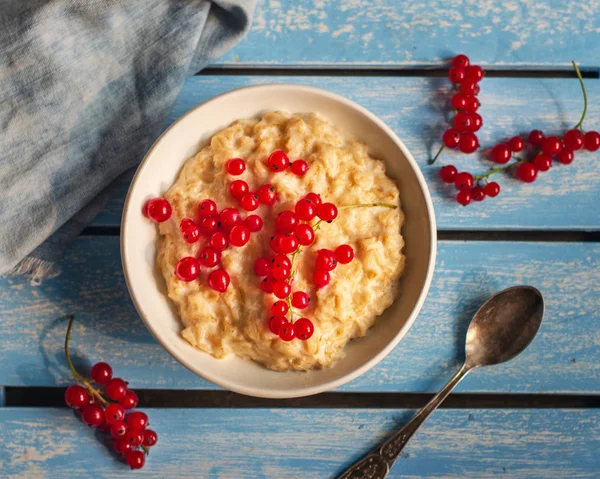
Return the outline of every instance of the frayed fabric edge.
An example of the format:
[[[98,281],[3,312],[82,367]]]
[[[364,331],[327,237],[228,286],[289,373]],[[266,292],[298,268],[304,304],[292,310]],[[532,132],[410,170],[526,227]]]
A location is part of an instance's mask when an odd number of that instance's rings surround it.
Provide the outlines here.
[[[13,269],[2,275],[6,277],[13,276],[23,276],[28,279],[32,286],[38,286],[45,280],[56,277],[60,274],[60,268],[53,262],[33,257],[26,257],[17,264]]]

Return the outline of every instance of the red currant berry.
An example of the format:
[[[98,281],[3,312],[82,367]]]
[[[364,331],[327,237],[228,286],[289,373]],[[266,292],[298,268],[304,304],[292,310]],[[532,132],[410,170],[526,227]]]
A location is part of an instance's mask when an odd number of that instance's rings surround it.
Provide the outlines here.
[[[198,206],[198,216],[201,218],[209,217],[217,215],[217,207],[215,202],[209,199],[207,199],[200,202]]]
[[[138,450],[132,450],[127,453],[126,460],[129,467],[133,470],[140,469],[144,466],[145,462],[145,457],[143,452]]]
[[[291,269],[291,263],[290,259],[286,256],[282,254],[278,254],[271,259],[271,263],[273,266],[279,264],[280,264],[286,267],[286,268]]]
[[[183,233],[183,237],[186,242],[190,244],[192,244],[198,241],[200,237],[200,229],[194,224],[188,227]]]
[[[85,406],[81,409],[81,416],[84,423],[91,427],[100,427],[104,422],[104,411],[101,406],[95,403],[92,403]]]
[[[266,293],[270,294],[273,293],[273,286],[276,280],[273,277],[269,276],[263,279],[260,286],[262,290]]]
[[[220,252],[210,247],[207,247],[201,251],[198,258],[200,265],[210,268],[216,266],[220,262],[221,256]]]
[[[216,231],[218,226],[218,222],[217,218],[213,217],[206,217],[201,219],[199,225],[201,232],[205,235],[210,235]]]
[[[529,134],[528,139],[531,144],[535,146],[540,146],[544,143],[545,137],[545,135],[539,130],[532,130]]]
[[[473,177],[470,173],[466,172],[461,172],[456,175],[455,181],[455,185],[456,189],[461,190],[465,189],[470,190],[473,186],[474,181]]]
[[[157,433],[153,430],[147,429],[143,431],[143,442],[142,444],[147,447],[151,447],[155,445],[157,443],[158,437]]]
[[[347,264],[351,262],[354,258],[354,249],[349,245],[345,244],[337,247],[335,251],[335,256],[337,260],[340,264]]]
[[[112,377],[113,372],[111,366],[105,362],[99,362],[94,364],[91,370],[91,377],[96,383],[100,384],[104,384],[108,382]]]
[[[469,58],[466,55],[462,54],[457,54],[452,60],[452,65],[457,68],[461,68],[463,69],[467,68],[470,64]]]
[[[442,180],[446,183],[453,183],[458,172],[456,167],[452,165],[446,165],[440,169],[439,175]]]
[[[274,204],[277,199],[277,194],[274,186],[270,184],[265,184],[260,187],[257,192],[259,199],[260,203],[269,206]]]
[[[562,141],[558,137],[554,136],[550,136],[545,139],[542,145],[542,151],[546,154],[551,157],[558,154],[563,148]]]
[[[596,131],[588,131],[584,137],[584,145],[585,149],[592,152],[597,151],[600,147],[600,134]]]
[[[295,337],[301,340],[307,340],[313,335],[314,331],[314,327],[312,322],[307,318],[303,317],[298,319],[294,324]]]
[[[566,132],[563,137],[563,142],[566,148],[570,149],[571,151],[575,151],[581,149],[584,145],[584,136],[580,130],[576,129],[571,129]]]
[[[472,95],[466,95],[466,104],[464,110],[470,113],[474,113],[479,109],[480,105],[480,103],[476,96]]]
[[[460,132],[470,131],[472,123],[471,114],[460,112],[455,115],[453,122],[454,129]]]
[[[126,424],[123,420],[122,420],[114,422],[110,426],[110,433],[112,437],[117,439],[120,438],[124,437],[128,430]]]
[[[471,113],[471,118],[472,122],[471,123],[471,127],[470,131],[475,132],[480,130],[482,126],[483,123],[482,118],[478,113]]]
[[[460,110],[465,109],[467,102],[466,97],[467,96],[461,93],[457,93],[452,96],[451,100],[451,104],[454,109]]]
[[[134,430],[128,429],[124,437],[125,440],[134,447],[136,446],[140,446],[142,444],[143,440],[143,431],[141,430]]]
[[[298,223],[298,218],[295,213],[289,210],[285,210],[278,215],[275,223],[276,231],[284,233],[290,233],[294,231],[296,226]]]
[[[471,193],[473,200],[477,201],[479,202],[484,200],[485,198],[485,193],[483,188],[479,186],[475,186],[475,187],[471,189]]]
[[[574,155],[573,151],[566,149],[564,149],[559,153],[558,158],[559,162],[566,165],[571,163],[574,159]]]
[[[442,141],[445,146],[453,149],[459,146],[460,138],[460,132],[457,130],[452,128],[445,131],[442,137]]]
[[[484,191],[487,196],[491,197],[495,197],[499,194],[500,190],[500,187],[498,183],[494,182],[489,182],[491,183],[486,184],[484,188]]]
[[[140,411],[133,411],[126,416],[126,424],[130,430],[136,430],[140,431],[146,428],[148,421],[148,416],[144,413]]]
[[[322,203],[322,201],[321,197],[317,194],[313,192],[311,192],[306,195],[305,195],[304,199],[308,200],[309,201],[316,205],[318,205]]]
[[[317,214],[318,209],[323,205],[316,205],[311,201],[307,199],[301,199],[296,203],[295,208],[295,213],[297,217],[301,220],[308,221],[312,220]]]
[[[297,225],[294,231],[300,245],[307,246],[313,243],[315,238],[315,234],[313,228],[307,224],[304,223]]]
[[[538,155],[537,155],[533,161],[533,163],[539,171],[546,171],[550,169],[552,164],[552,159],[547,155],[542,153]]]
[[[137,394],[133,391],[129,390],[128,389],[124,396],[120,399],[119,398],[119,403],[127,410],[134,409],[138,404],[138,398]]]
[[[257,215],[250,215],[244,220],[244,224],[250,231],[251,232],[258,232],[262,229],[263,225],[263,221],[261,217]]]
[[[126,393],[128,389],[127,388],[127,383],[123,379],[119,378],[111,378],[107,383],[105,388],[106,394],[111,400],[117,401],[123,397]]]
[[[454,83],[461,83],[465,78],[465,70],[461,68],[451,67],[448,73],[448,78]]]
[[[183,233],[187,228],[193,225],[195,225],[195,222],[192,220],[188,218],[183,218],[180,223],[179,227],[181,232]]]
[[[209,242],[210,246],[211,247],[218,252],[220,252],[226,249],[228,245],[228,240],[225,234],[221,231],[217,231],[211,235]]]
[[[219,292],[225,292],[230,284],[230,279],[229,275],[225,270],[221,269],[217,269],[208,274],[208,284],[210,288]]]
[[[309,306],[310,299],[307,293],[301,291],[297,291],[292,294],[292,298],[291,302],[292,306],[298,309],[304,309]]]
[[[224,208],[219,215],[219,222],[221,227],[227,230],[231,229],[232,227],[241,222],[241,218],[240,214],[238,210],[234,208]]]
[[[171,206],[168,201],[163,198],[155,198],[147,202],[144,208],[144,212],[147,217],[156,222],[160,223],[165,221],[169,219],[172,214],[172,210]]]
[[[271,314],[275,316],[284,316],[288,313],[289,309],[288,304],[284,301],[276,301],[271,307]]]
[[[175,270],[175,274],[180,281],[189,282],[195,280],[199,276],[200,272],[200,265],[197,259],[193,257],[183,257],[177,264]],[[118,398],[114,399],[117,400]]]
[[[505,164],[511,159],[512,155],[512,151],[509,145],[505,143],[500,143],[493,147],[490,153],[490,159],[494,162],[500,164]]]
[[[308,164],[305,160],[300,159],[291,163],[290,167],[293,174],[297,175],[298,176],[304,176],[308,170],[309,169],[309,165]]]
[[[242,197],[249,192],[249,186],[245,181],[241,180],[234,180],[230,185],[229,190],[230,188],[230,193],[234,198],[238,199]]]
[[[273,266],[271,270],[271,273],[274,278],[279,281],[283,281],[288,279],[291,272],[291,270],[285,266],[280,264],[276,264],[278,265]]]
[[[295,335],[295,330],[294,325],[293,325],[288,322],[287,323],[282,325],[279,330],[278,334],[280,338],[284,341],[290,341],[294,339]]]
[[[472,153],[478,148],[479,144],[477,136],[473,132],[467,131],[469,132],[461,132],[460,139],[459,148],[461,152],[468,154]]]
[[[522,151],[524,147],[524,143],[523,139],[518,136],[517,136],[510,138],[509,143],[510,149],[514,152],[520,152]]]
[[[327,271],[332,271],[337,265],[337,260],[336,256],[334,252],[326,249],[320,249],[317,253],[315,265],[318,270]]]
[[[241,247],[248,243],[250,236],[250,230],[246,226],[242,225],[235,225],[230,231],[229,236],[229,240],[230,244],[237,247]]]
[[[470,190],[465,188],[465,189],[460,190],[456,196],[456,201],[460,204],[464,206],[468,205],[472,200],[472,196]]]
[[[115,440],[114,444],[114,448],[117,453],[123,455],[127,454],[128,452],[132,450],[132,448],[131,444],[127,442],[124,438],[120,438]]]
[[[538,171],[536,167],[533,163],[528,162],[524,162],[519,165],[517,169],[517,176],[521,181],[529,183],[535,181]]]
[[[283,151],[277,150],[270,155],[268,159],[268,166],[272,171],[277,172],[283,171],[287,168],[289,164],[289,160],[287,156]]]
[[[317,213],[318,217],[324,221],[331,221],[335,219],[338,215],[338,209],[334,204],[330,203],[323,203],[317,206]]]
[[[285,281],[276,281],[273,285],[273,294],[280,299],[284,299],[288,297],[290,295],[291,291],[291,286]]]
[[[476,65],[471,65],[466,68],[465,73],[465,78],[472,81],[477,83],[483,79],[484,75],[483,69],[480,66]]]
[[[241,197],[240,202],[241,207],[246,211],[253,211],[257,209],[259,205],[259,196],[254,193],[248,193]]]
[[[280,233],[276,233],[272,238],[271,236],[270,245],[273,251],[280,254],[285,254],[282,247],[282,243],[284,236],[284,234]]]
[[[313,282],[318,289],[322,288],[327,285],[330,281],[330,276],[328,272],[326,271],[319,270],[315,270],[314,274],[313,275]]]
[[[280,243],[281,253],[285,254],[289,254],[295,252],[298,247],[299,243],[297,238],[290,234],[285,234],[282,238]]]
[[[226,164],[227,171],[230,175],[235,176],[241,175],[245,171],[246,167],[244,160],[240,158],[234,158],[229,160]]]
[[[281,328],[289,324],[288,320],[284,317],[282,316],[272,316],[269,321],[268,325],[269,329],[273,334],[278,335],[281,330]]]
[[[475,82],[471,80],[467,79],[465,79],[460,85],[460,91],[464,94],[470,94],[475,95],[479,93],[479,85]]]
[[[115,403],[110,403],[104,411],[105,419],[108,424],[113,424],[118,421],[122,421],[125,417],[125,410],[123,406],[119,404]]]
[[[84,387],[77,385],[71,385],[66,389],[65,394],[65,401],[68,406],[75,409],[80,409],[85,406],[89,404],[90,398],[88,392]]]
[[[254,264],[254,271],[258,276],[263,277],[268,276],[270,273],[271,266],[268,260],[264,258],[260,257],[258,258],[257,258]]]

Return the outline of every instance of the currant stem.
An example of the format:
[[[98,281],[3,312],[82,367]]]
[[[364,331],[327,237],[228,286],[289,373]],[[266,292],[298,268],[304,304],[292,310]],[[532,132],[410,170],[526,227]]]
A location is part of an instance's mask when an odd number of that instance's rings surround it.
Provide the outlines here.
[[[392,204],[386,203],[369,203],[367,204],[359,204],[342,206],[338,207],[338,210],[342,210],[351,209],[362,207],[383,207],[392,209],[396,209],[397,207],[398,206]]]
[[[302,248],[300,245],[292,255],[291,260],[291,265],[290,269],[291,271],[289,279],[290,287],[293,283],[293,279],[296,272],[294,268],[294,264],[296,257],[300,254],[302,250]],[[288,309],[290,313],[290,319],[293,319],[294,314],[293,309],[291,303],[291,293],[287,296],[286,301],[288,305]]]
[[[587,95],[582,76],[580,71],[575,61],[572,61],[573,66],[577,75],[582,91],[584,102],[584,107],[581,118],[580,118],[579,122],[575,125],[574,129],[582,129],[583,122],[585,118],[587,111]]]
[[[98,399],[105,406],[110,403],[104,399],[99,391],[93,387],[87,379],[79,374],[72,363],[69,352],[69,342],[71,338],[70,335],[75,318],[74,314],[69,317],[69,322],[65,339],[65,347],[64,345],[66,359],[69,367],[72,373],[75,380],[80,382],[84,385],[91,395]]]
[[[431,165],[431,164],[435,163],[435,162],[438,158],[446,146],[442,145],[436,154],[433,158],[429,160],[429,164]]]
[[[484,179],[486,179],[495,174],[508,171],[520,164],[527,161],[526,159],[515,157],[516,161],[504,167],[494,168],[489,172],[487,174],[474,176],[474,181],[478,182]]]

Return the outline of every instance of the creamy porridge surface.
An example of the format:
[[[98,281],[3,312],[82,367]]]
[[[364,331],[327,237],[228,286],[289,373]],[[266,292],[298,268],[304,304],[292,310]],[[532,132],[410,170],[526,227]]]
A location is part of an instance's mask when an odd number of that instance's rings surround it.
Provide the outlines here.
[[[255,258],[271,255],[269,240],[274,230],[274,217],[281,211],[293,208],[296,201],[311,191],[337,206],[381,202],[400,205],[399,193],[396,183],[386,176],[384,163],[369,156],[365,145],[354,140],[316,115],[269,112],[259,119],[237,121],[213,136],[208,145],[185,163],[177,179],[164,196],[172,204],[174,220],[159,224],[157,262],[166,282],[169,297],[175,305],[183,324],[182,336],[196,347],[220,359],[231,354],[254,360],[274,370],[306,370],[328,366],[344,356],[344,347],[349,340],[363,336],[383,311],[391,305],[398,293],[398,280],[404,267],[403,239],[399,231],[404,219],[402,210],[377,207],[340,210],[338,218],[331,223],[322,223],[314,243],[298,255],[293,289],[308,292],[312,304],[301,313],[314,323],[314,335],[306,341],[283,341],[268,330],[269,308],[277,298],[260,290],[260,278],[252,271]],[[236,179],[244,179],[254,192],[261,184],[270,183],[276,187],[280,200],[272,207],[262,205],[254,212],[265,219],[261,233],[253,233],[248,244],[240,248],[229,247],[222,253],[222,266],[231,275],[231,283],[225,294],[214,291],[205,283],[209,270],[203,269],[198,279],[188,283],[178,280],[174,273],[177,262],[184,256],[196,256],[207,241],[203,239],[194,244],[186,243],[177,227],[182,218],[195,218],[197,205],[204,199],[214,199],[219,209],[239,206],[229,193],[230,175],[226,172],[225,163],[234,156],[246,160],[247,170]],[[347,265],[340,265],[332,272],[330,284],[318,291],[312,283],[316,250],[323,248],[333,249],[342,244],[352,245],[356,258]],[[266,165],[266,158],[276,149],[284,150],[291,160],[304,158],[310,167],[305,176],[300,178],[289,172],[272,173]]]

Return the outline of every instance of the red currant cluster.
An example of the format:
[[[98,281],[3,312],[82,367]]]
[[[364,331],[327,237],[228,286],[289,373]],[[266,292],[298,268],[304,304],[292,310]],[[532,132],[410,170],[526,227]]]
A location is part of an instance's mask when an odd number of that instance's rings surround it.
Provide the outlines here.
[[[91,378],[85,378],[76,371],[71,361],[68,349],[69,340],[74,317],[71,317],[67,331],[65,346],[65,352],[68,364],[73,374],[74,380],[81,384],[74,384],[68,387],[65,392],[65,401],[68,406],[78,411],[81,416],[82,421],[91,427],[100,428],[110,433],[114,440],[114,448],[117,453],[124,457],[128,465],[133,469],[139,469],[143,467],[150,447],[154,446],[158,439],[156,432],[146,428],[148,424],[148,418],[146,414],[140,411],[126,412],[138,406],[138,396],[127,387],[127,383],[123,379],[113,377],[113,371],[110,365],[104,362],[96,363],[91,370]],[[103,386],[105,395],[111,400],[117,402],[109,402],[98,387],[94,387],[92,383]]]
[[[278,214],[275,223],[275,232],[270,241],[270,246],[275,255],[269,258],[260,257],[255,261],[254,268],[255,273],[262,278],[261,288],[265,293],[274,295],[283,301],[276,301],[271,308],[271,317],[268,324],[271,331],[285,341],[290,341],[295,338],[306,340],[313,336],[314,326],[311,320],[305,317],[293,320],[295,313],[292,308],[302,310],[308,307],[311,298],[306,292],[300,291],[292,292],[293,281],[295,272],[294,263],[303,246],[309,246],[314,242],[315,232],[323,221],[332,222],[338,215],[338,209],[333,203],[323,203],[318,194],[310,192],[295,204],[294,210],[286,210]],[[329,271],[333,269],[337,261],[334,254],[332,261],[333,266],[325,271],[317,269],[312,280],[319,289],[329,283]],[[320,219],[313,225],[307,223],[318,217]],[[329,250],[319,250],[318,257],[323,253]],[[285,317],[290,313],[290,321]]]
[[[554,158],[563,165],[569,165],[574,159],[574,152],[583,148],[588,151],[597,151],[600,147],[600,133],[593,131],[584,132],[582,125],[587,111],[587,97],[582,76],[574,61],[573,65],[581,85],[584,99],[584,109],[580,120],[575,127],[565,132],[562,138],[557,136],[546,136],[539,130],[532,130],[527,137],[528,144],[519,136],[512,137],[508,141],[497,144],[490,150],[489,159],[494,163],[507,166],[493,168],[486,174],[474,176],[467,172],[459,172],[455,166],[449,165],[442,167],[439,173],[441,179],[446,183],[453,183],[458,191],[456,198],[457,202],[464,206],[474,201],[483,201],[486,196],[495,197],[500,193],[499,183],[487,181],[494,174],[514,170],[517,178],[523,182],[530,183],[535,181],[539,172],[550,170]],[[449,72],[450,79],[456,83],[460,81],[461,92],[468,70],[472,67],[467,67],[464,78],[457,72],[462,64],[470,62],[465,55],[458,55],[453,60],[453,65]],[[445,146],[458,145],[462,152],[468,152],[460,148],[456,124],[456,118],[462,113],[457,113],[455,119],[455,128],[445,132],[443,139],[444,145],[432,160],[434,162]],[[456,93],[452,99],[452,104],[457,110],[462,101]],[[527,158],[514,156],[525,151]],[[468,119],[458,121],[465,126],[468,125]],[[507,165],[513,157],[515,161]]]

